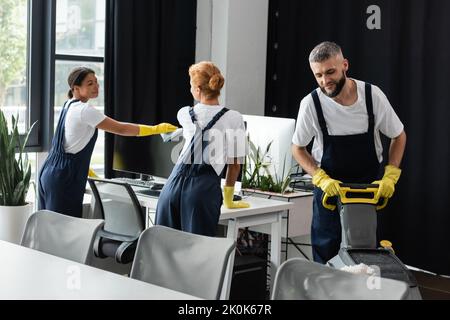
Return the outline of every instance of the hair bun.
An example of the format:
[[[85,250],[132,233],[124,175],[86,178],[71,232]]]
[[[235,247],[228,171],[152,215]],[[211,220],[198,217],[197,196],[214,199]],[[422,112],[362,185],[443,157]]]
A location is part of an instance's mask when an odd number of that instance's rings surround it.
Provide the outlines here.
[[[219,73],[215,73],[210,79],[209,82],[209,86],[211,90],[218,91],[222,88],[224,84],[224,80],[223,76]]]

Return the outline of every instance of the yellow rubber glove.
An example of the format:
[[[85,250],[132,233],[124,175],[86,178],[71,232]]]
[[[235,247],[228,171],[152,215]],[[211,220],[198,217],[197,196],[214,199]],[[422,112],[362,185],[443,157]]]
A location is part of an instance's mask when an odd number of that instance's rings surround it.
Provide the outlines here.
[[[157,134],[173,132],[179,128],[169,123],[162,123],[154,126],[142,125],[138,125],[139,127],[139,132],[138,137],[144,136],[148,136]]]
[[[371,184],[378,184],[379,186],[377,196],[379,198],[390,198],[393,196],[395,189],[395,185],[398,181],[400,177],[401,173],[401,169],[398,168],[392,165],[387,165],[385,168],[385,172],[383,177],[381,180],[375,181]]]
[[[226,208],[230,209],[249,208],[250,204],[246,202],[242,201],[233,201],[234,189],[234,187],[230,187],[224,186],[223,195],[223,204],[224,204]]]
[[[339,194],[340,186],[341,181],[336,180],[329,177],[323,169],[318,169],[314,174],[312,178],[312,183],[316,186],[320,188],[323,192],[327,194],[331,197],[335,196]]]
[[[381,242],[380,240],[380,244],[384,249],[391,250],[395,255],[395,252],[392,246],[392,243],[390,241],[386,240],[382,240]]]
[[[88,176],[88,177],[95,178],[99,178],[99,177],[94,171],[91,167],[89,167]]]

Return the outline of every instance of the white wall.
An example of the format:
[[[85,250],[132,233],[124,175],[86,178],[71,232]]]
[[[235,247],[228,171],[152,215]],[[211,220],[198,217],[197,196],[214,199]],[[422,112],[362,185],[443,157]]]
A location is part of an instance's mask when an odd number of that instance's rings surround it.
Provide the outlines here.
[[[196,51],[195,56],[196,62],[204,60],[211,60],[211,46],[212,38],[211,40],[212,26],[212,0],[197,0],[197,18],[196,41]]]
[[[268,0],[198,0],[197,17],[197,30],[196,61],[211,60],[220,68],[225,78],[225,84],[221,97],[221,103],[244,114],[264,115],[266,71],[267,33],[268,23]]]

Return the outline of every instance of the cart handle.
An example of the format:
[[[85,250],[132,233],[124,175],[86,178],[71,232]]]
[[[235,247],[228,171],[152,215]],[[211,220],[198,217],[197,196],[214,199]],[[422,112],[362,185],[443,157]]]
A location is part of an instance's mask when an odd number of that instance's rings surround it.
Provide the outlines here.
[[[388,202],[388,198],[381,198],[381,199],[377,197],[378,187],[380,187],[376,184],[340,184],[339,196],[342,204],[369,204],[376,205],[376,210],[380,210],[386,207]],[[335,198],[330,196],[324,192],[322,199],[322,203],[325,208],[334,211],[337,205],[328,203],[329,198]]]

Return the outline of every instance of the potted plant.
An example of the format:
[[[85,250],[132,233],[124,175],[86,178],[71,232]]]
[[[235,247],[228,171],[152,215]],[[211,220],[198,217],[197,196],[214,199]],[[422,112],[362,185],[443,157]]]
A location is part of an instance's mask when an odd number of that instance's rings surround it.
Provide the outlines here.
[[[283,169],[280,176],[274,167],[272,174],[270,169],[272,165],[267,156],[271,148],[272,142],[269,143],[263,152],[261,148],[253,143],[248,135],[247,139],[250,149],[249,155],[245,159],[243,167],[242,188],[247,189],[254,189],[284,194],[288,187],[291,180],[291,176],[292,168],[286,171],[285,162],[286,164],[286,159],[284,160]]]
[[[11,131],[3,113],[0,109],[0,240],[4,240],[16,243],[20,243],[24,228],[27,220],[32,211],[32,204],[26,203],[26,198],[30,184],[31,172],[31,166],[28,160],[28,157],[24,150],[30,133],[34,125],[30,128],[26,134],[25,139],[21,142],[18,126],[18,118],[12,117],[11,126]]]

